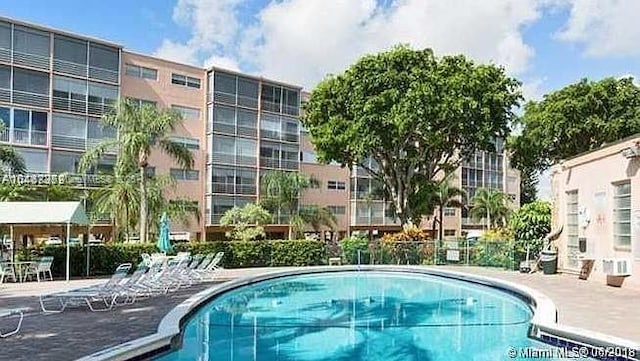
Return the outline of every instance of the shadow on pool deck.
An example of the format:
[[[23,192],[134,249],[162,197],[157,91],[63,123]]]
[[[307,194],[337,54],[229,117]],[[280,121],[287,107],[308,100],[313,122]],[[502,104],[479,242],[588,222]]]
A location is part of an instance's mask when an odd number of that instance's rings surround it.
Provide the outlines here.
[[[195,293],[213,285],[209,283],[195,286],[166,295],[139,301],[132,305],[118,307],[108,312],[90,312],[86,307],[70,308],[59,314],[41,314],[37,296],[16,297],[0,293],[0,307],[27,307],[31,309],[26,313],[20,334],[0,340],[0,360],[54,360],[59,361],[72,360],[130,340],[155,333],[161,318],[174,307]],[[0,325],[1,330],[8,330],[18,319],[1,319]]]
[[[78,280],[70,283],[54,282],[0,285],[0,308],[11,307],[29,307],[30,311],[26,313],[21,332],[17,335],[0,340],[0,359],[16,361],[21,360],[72,360],[127,341],[154,333],[165,314],[178,304],[199,291],[215,285],[211,283],[199,285],[170,294],[139,301],[132,305],[118,307],[111,311],[92,313],[85,307],[70,309],[60,314],[44,314],[40,312],[37,294],[88,285],[102,280]],[[537,289],[551,298],[559,309],[559,320],[562,324],[578,327],[628,339],[640,343],[640,309],[636,307],[640,302],[640,290],[627,288],[613,288],[593,282],[578,280],[577,276],[563,275],[522,274],[498,269],[457,266],[447,266],[443,268],[511,281]],[[224,269],[220,281],[280,270],[285,268]],[[15,320],[0,319],[0,329],[7,330]]]

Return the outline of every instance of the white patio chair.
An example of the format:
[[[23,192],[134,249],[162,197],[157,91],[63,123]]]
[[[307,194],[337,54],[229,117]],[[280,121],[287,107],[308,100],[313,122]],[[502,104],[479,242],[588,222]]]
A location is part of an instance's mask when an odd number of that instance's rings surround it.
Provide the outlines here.
[[[25,271],[23,278],[23,283],[29,276],[33,277],[34,275],[39,283],[40,281],[40,273],[43,277],[43,281],[47,279],[46,275],[49,274],[49,280],[53,280],[51,270],[51,268],[54,258],[53,256],[44,256],[39,259],[37,263],[28,267]]]
[[[14,281],[12,282],[16,282],[17,278],[16,277],[14,268],[9,264],[4,262],[0,262],[0,283],[3,283],[5,278],[9,278],[9,277]]]
[[[132,265],[129,263],[119,265],[113,275],[107,282],[103,284],[76,289],[58,293],[44,295],[40,295],[39,299],[41,308],[44,313],[58,313],[62,312],[70,305],[78,306],[85,304],[92,312],[105,311],[111,310],[118,302],[119,297],[127,297],[126,293],[119,287],[121,283],[126,277]],[[45,305],[51,300],[55,300],[59,308],[53,309]],[[95,307],[96,302],[100,307]]]
[[[4,333],[0,330],[0,338],[5,338],[17,334],[20,330],[24,316],[23,312],[27,310],[27,308],[15,308],[11,309],[7,308],[0,308],[0,318],[10,318],[15,316],[19,316],[18,322],[15,328],[8,332]]]

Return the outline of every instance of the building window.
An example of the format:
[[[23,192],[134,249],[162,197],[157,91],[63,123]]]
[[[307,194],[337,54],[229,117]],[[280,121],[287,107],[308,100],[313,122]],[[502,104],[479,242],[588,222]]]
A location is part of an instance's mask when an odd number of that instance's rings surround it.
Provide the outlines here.
[[[345,215],[346,213],[346,206],[331,205],[329,206],[326,207],[332,212],[332,214],[339,216],[337,215]]]
[[[180,74],[172,73],[172,77],[171,80],[172,84],[184,86],[192,88],[196,88],[199,89],[201,85],[200,83],[200,79],[191,77],[184,75]]]
[[[281,112],[282,90],[280,86],[266,84],[262,84],[262,92],[261,96],[262,108],[265,110],[278,113]]]
[[[578,190],[567,192],[566,205],[567,241],[567,260],[569,268],[577,268],[577,262],[576,257],[578,250]]]
[[[300,161],[304,163],[317,163],[317,159],[316,156],[314,152],[302,151],[300,153]]]
[[[157,107],[157,103],[158,102],[149,100],[136,98],[127,98],[127,100],[135,106],[141,108],[145,106],[148,106]]]
[[[184,137],[173,136],[169,137],[172,142],[176,143],[181,144],[187,148],[189,149],[196,150],[200,149],[199,140],[200,139],[185,137]]]
[[[46,173],[48,170],[48,158],[46,150],[41,150],[18,148],[14,148],[22,157],[24,161],[26,166],[26,171],[34,173]]]
[[[183,106],[177,105],[172,105],[171,108],[177,112],[181,114],[181,115],[184,120],[199,120],[200,118],[200,109]]]
[[[125,75],[151,80],[157,80],[158,71],[155,69],[141,66],[130,64],[125,64]]]
[[[185,169],[175,168],[171,168],[170,171],[170,176],[175,179],[178,180],[184,181],[185,180],[191,181],[195,181],[199,180],[199,171],[197,170]]]
[[[346,188],[346,183],[341,181],[328,181],[327,188],[330,190],[345,190]]]
[[[614,245],[618,247],[631,247],[631,185],[629,181],[617,184],[614,185],[614,204],[613,217],[614,233]]]
[[[447,237],[455,237],[456,235],[456,230],[454,229],[445,229],[444,232],[444,236]]]
[[[456,215],[456,208],[449,207],[445,207],[443,210],[443,212],[444,216],[449,217],[457,216]]]

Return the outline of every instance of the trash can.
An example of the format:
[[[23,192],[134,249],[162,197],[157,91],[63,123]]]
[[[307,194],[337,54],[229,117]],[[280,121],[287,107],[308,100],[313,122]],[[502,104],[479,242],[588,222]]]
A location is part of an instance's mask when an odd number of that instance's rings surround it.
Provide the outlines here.
[[[555,274],[557,271],[557,251],[542,251],[540,260],[542,265],[543,273],[546,274]]]

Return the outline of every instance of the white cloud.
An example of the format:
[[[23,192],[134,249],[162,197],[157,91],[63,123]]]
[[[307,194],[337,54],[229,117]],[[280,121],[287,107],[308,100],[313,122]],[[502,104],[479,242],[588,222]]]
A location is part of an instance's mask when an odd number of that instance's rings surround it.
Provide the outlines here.
[[[271,3],[259,14],[257,23],[252,30],[253,42],[240,55],[267,75],[311,86],[327,73],[340,71],[365,53],[377,52],[398,43],[408,43],[416,48],[431,47],[439,54],[463,53],[480,61],[491,61],[506,66],[511,73],[516,74],[525,71],[535,51],[524,42],[521,33],[522,27],[536,20],[540,14],[537,0],[489,1],[459,0],[454,7],[448,2],[436,0],[395,0],[390,7],[381,7],[373,0],[348,1],[288,0]]]
[[[375,0],[272,0],[251,20],[251,26],[242,26],[238,16],[241,4],[240,0],[178,0],[174,13],[174,21],[190,28],[191,36],[185,43],[165,41],[158,53],[165,56],[179,54],[188,49],[186,58],[193,56],[214,61],[221,60],[228,64],[241,64],[266,76],[310,87],[327,74],[341,71],[363,54],[381,51],[399,43],[407,43],[416,48],[432,47],[438,54],[462,53],[482,62],[490,61],[503,65],[513,74],[520,74],[526,71],[534,54],[533,48],[526,44],[522,36],[522,28],[541,17],[541,7],[550,0],[457,0],[454,6],[450,1],[432,0],[396,0],[380,2]]]
[[[545,78],[534,78],[523,82],[521,89],[525,102],[532,101],[537,101],[541,100],[545,92],[544,87],[543,87],[546,80]]]
[[[183,43],[165,39],[160,47],[156,50],[155,55],[160,57],[192,64],[199,63],[200,58],[203,54],[211,59],[218,57],[225,59],[221,54],[232,51],[232,47],[239,33],[240,27],[235,12],[241,0],[179,0],[173,10],[173,20],[178,24],[190,29],[191,37]],[[226,60],[225,64],[231,64]]]
[[[636,0],[570,0],[570,14],[566,26],[556,35],[559,39],[584,45],[585,54],[589,56],[640,56],[640,28],[636,22],[640,13],[640,1]]]
[[[197,49],[188,45],[189,44],[183,44],[172,41],[173,40],[164,39],[160,47],[155,51],[154,55],[165,59],[188,64],[193,64],[197,63],[197,56],[196,58]]]
[[[214,66],[225,69],[233,71],[241,71],[240,67],[237,61],[233,58],[213,55],[206,60],[205,60],[203,64],[205,68],[210,68],[208,67]]]

